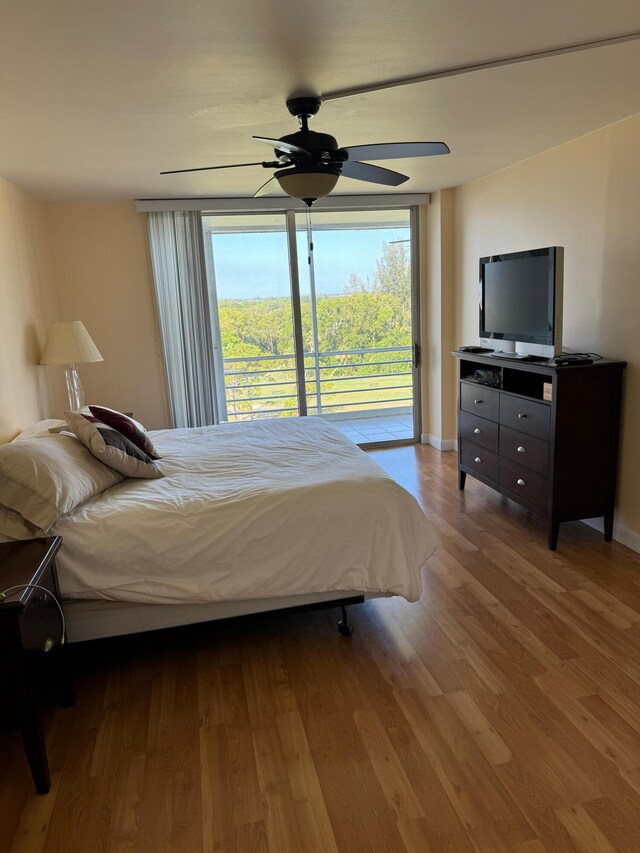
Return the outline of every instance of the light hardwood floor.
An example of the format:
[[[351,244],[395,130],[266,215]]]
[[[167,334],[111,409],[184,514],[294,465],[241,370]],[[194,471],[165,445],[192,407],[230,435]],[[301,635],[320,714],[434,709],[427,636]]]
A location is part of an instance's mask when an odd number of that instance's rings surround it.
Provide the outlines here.
[[[295,616],[283,615],[229,625],[210,625],[97,644],[76,653],[78,705],[53,711],[45,719],[54,786],[49,796],[35,796],[17,735],[0,735],[0,850],[14,853],[95,851],[267,853],[321,853],[379,851],[434,853],[638,852],[640,843],[640,556],[577,523],[562,526],[558,552],[547,552],[545,531],[522,510],[470,479],[463,494],[456,489],[455,455],[420,446],[377,451],[372,455],[423,503],[443,542],[425,571],[423,599],[411,605],[399,600],[375,602],[350,609],[356,632],[351,640],[337,636],[335,610]]]

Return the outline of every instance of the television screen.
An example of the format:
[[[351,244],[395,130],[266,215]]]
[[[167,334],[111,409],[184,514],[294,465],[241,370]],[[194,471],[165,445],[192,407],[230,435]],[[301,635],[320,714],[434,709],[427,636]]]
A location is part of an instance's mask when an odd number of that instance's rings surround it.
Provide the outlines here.
[[[554,338],[554,306],[555,290],[554,249],[550,248],[483,258],[480,263],[481,289],[480,322],[480,337],[503,339],[552,345]]]

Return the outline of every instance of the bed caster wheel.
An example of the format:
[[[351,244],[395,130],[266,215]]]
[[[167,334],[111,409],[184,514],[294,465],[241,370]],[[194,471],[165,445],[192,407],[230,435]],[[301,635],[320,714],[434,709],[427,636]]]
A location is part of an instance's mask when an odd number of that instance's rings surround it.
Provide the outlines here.
[[[338,621],[338,629],[339,633],[343,636],[348,637],[352,636],[353,632],[353,625],[347,624],[342,621]]]

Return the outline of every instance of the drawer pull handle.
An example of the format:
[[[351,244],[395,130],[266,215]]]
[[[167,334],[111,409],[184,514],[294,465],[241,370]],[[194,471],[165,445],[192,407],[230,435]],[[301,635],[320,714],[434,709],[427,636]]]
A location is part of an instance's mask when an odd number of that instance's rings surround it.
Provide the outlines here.
[[[517,480],[517,484],[520,486],[526,486],[526,482],[521,478],[518,478]]]
[[[517,448],[517,452],[521,453],[525,453],[526,451],[525,447],[521,446],[518,446]]]
[[[46,603],[49,599],[49,594],[45,593],[43,593],[36,596],[34,596],[34,601],[40,603]]]
[[[479,457],[475,457],[475,460],[473,460],[477,463],[481,463],[482,461],[483,460]]]
[[[526,418],[527,416],[527,414],[525,413],[518,413],[518,418],[521,419]]]
[[[474,434],[479,435],[482,433],[482,430],[478,428],[475,428],[474,430]]]
[[[55,643],[55,642],[52,637],[47,637],[43,645],[43,650],[44,652],[48,652],[54,647]]]
[[[478,405],[482,403],[483,401],[479,399],[474,399],[474,404]]]

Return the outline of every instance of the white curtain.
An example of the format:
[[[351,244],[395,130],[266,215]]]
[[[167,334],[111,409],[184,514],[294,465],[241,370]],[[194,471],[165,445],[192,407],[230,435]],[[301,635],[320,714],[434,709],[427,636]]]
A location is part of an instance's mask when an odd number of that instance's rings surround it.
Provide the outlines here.
[[[169,211],[148,213],[150,246],[173,427],[193,427],[218,423],[213,353],[201,214],[197,211]]]

